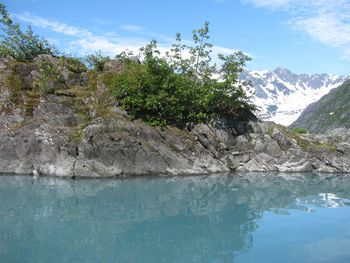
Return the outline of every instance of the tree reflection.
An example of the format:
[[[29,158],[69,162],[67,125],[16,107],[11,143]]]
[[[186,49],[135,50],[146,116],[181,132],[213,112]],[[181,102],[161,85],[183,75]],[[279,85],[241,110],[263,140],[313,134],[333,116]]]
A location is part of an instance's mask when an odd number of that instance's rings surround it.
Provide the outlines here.
[[[346,176],[302,174],[272,174],[244,174],[159,178],[140,178],[123,180],[63,180],[55,178],[39,178],[32,183],[33,177],[0,177],[0,197],[2,201],[0,205],[0,257],[12,261],[23,261],[23,254],[27,255],[30,262],[72,262],[76,261],[97,262],[233,262],[236,254],[249,250],[253,245],[253,233],[259,226],[259,221],[266,210],[287,216],[291,208],[311,213],[314,207],[335,207],[348,205],[350,178]]]

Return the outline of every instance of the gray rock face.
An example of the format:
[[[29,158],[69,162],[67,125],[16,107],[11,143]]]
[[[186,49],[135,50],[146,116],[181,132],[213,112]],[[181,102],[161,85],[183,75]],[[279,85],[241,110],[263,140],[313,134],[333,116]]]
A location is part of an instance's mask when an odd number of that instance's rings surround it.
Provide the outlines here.
[[[23,104],[16,104],[12,101],[13,91],[9,85],[8,78],[13,72],[13,61],[7,58],[0,65],[1,96],[0,127],[0,172],[33,174],[68,177],[118,177],[132,175],[161,174],[198,174],[228,171],[284,171],[350,172],[350,132],[345,129],[337,130],[327,136],[303,136],[295,134],[289,129],[269,122],[259,122],[252,113],[242,112],[237,118],[221,118],[209,125],[199,124],[192,127],[190,131],[169,126],[165,127],[151,127],[137,120],[133,120],[107,96],[102,95],[107,91],[102,82],[95,80],[96,86],[92,86],[89,76],[85,71],[78,74],[66,74],[59,86],[52,94],[43,95],[33,101],[28,98],[16,97]],[[26,89],[21,91],[20,95],[25,93],[31,86],[31,82],[37,78],[35,65],[23,65],[17,73],[21,79],[28,79]],[[58,63],[54,58],[44,58],[52,64]],[[76,81],[72,89],[70,84],[73,78],[82,80]]]
[[[262,132],[269,124],[256,122],[251,124],[253,132],[238,136],[233,134],[229,129],[224,128],[220,129],[204,124],[196,125],[191,132],[180,130],[174,127],[156,128],[150,127],[137,121],[131,121],[121,116],[115,119],[96,119],[83,129],[81,141],[74,141],[68,136],[69,130],[65,126],[69,117],[75,119],[70,110],[62,108],[59,114],[48,114],[61,106],[51,102],[43,101],[38,108],[46,107],[46,113],[36,112],[35,118],[18,130],[6,129],[2,117],[0,132],[0,171],[4,172],[27,173],[38,173],[44,175],[60,176],[97,177],[115,177],[127,175],[160,174],[190,174],[219,172],[232,170],[241,171],[271,171],[296,172],[307,171],[330,172],[350,172],[350,140],[337,143],[332,143],[332,137],[327,138],[327,142],[323,143],[312,141],[309,146],[301,146],[296,143],[294,138],[290,138],[279,128],[274,127],[271,135]],[[346,136],[350,137],[350,132],[346,131]]]

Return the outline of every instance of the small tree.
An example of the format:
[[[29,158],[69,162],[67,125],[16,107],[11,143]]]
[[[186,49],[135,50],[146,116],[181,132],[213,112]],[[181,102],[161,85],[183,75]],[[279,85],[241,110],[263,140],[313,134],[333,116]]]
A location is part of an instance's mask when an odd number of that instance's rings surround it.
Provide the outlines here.
[[[190,59],[193,65],[193,69],[196,76],[200,79],[205,82],[211,78],[212,74],[215,70],[215,65],[209,65],[212,59],[210,55],[212,51],[211,49],[213,45],[207,41],[210,39],[209,32],[209,22],[206,21],[203,28],[197,30],[193,30],[193,38],[194,46],[189,47],[189,51],[191,55]]]
[[[235,53],[228,55],[219,54],[218,56],[219,58],[223,63],[220,70],[221,75],[223,79],[228,85],[232,86],[236,85],[239,78],[239,72],[240,74],[243,70],[247,62],[251,60],[251,58],[240,51],[235,52]]]
[[[44,54],[57,55],[58,52],[56,48],[52,45],[45,39],[38,36],[34,34],[30,26],[23,32],[20,27],[19,23],[14,23],[7,11],[6,6],[0,2],[0,25],[1,29],[0,42],[0,55],[9,55],[19,61],[30,61],[40,54]]]
[[[98,71],[103,71],[104,66],[110,59],[110,57],[108,56],[103,56],[101,52],[102,51],[98,51],[93,54],[88,55],[83,59],[86,63],[89,69],[95,70]]]
[[[128,113],[135,118],[141,119],[152,125],[159,125],[172,124],[182,127],[189,122],[195,123],[207,121],[214,117],[238,114],[242,108],[249,110],[255,109],[244,90],[243,84],[238,81],[238,77],[249,58],[241,52],[237,52],[231,55],[219,57],[223,62],[220,68],[211,63],[211,44],[207,42],[209,38],[209,23],[206,22],[203,28],[193,31],[193,45],[182,44],[181,35],[177,33],[175,42],[170,52],[164,57],[157,48],[157,42],[153,40],[140,50],[142,63],[127,63],[122,71],[113,75],[107,74],[105,80],[116,98]],[[213,72],[220,72],[222,76],[221,80],[212,79]]]

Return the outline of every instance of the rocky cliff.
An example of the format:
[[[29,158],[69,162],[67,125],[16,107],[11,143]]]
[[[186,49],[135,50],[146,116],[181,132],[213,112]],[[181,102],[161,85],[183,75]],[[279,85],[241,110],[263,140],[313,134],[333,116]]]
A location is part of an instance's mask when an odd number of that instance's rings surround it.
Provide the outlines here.
[[[227,171],[299,171],[350,172],[350,132],[344,130],[329,136],[302,136],[285,127],[270,123],[259,122],[250,112],[242,112],[233,118],[221,118],[209,124],[199,124],[184,130],[172,126],[160,127],[151,127],[137,120],[131,120],[130,116],[118,107],[118,103],[114,100],[104,81],[112,71],[121,66],[109,65],[103,73],[88,71],[80,64],[72,59],[41,56],[29,63],[19,63],[10,58],[2,58],[0,62],[0,107],[0,172],[33,174],[74,177],[117,177],[129,175],[162,174],[191,174]]]

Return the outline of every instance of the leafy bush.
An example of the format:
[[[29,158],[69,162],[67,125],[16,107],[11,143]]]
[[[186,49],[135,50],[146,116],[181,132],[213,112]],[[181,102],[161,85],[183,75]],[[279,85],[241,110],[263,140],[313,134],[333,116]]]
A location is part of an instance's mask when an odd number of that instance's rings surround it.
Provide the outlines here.
[[[85,57],[84,60],[88,67],[90,69],[98,71],[103,71],[103,70],[105,63],[109,61],[111,59],[107,56],[104,56],[100,53],[102,52],[97,52],[94,54],[90,54]]]
[[[295,133],[302,134],[307,134],[308,133],[308,129],[307,128],[303,128],[300,127],[296,128],[294,130]]]
[[[162,57],[157,47],[157,42],[153,40],[140,50],[142,59],[142,63],[133,62],[125,63],[121,72],[115,74],[105,73],[105,83],[127,112],[135,118],[139,118],[152,125],[161,125],[170,124],[182,126],[189,122],[204,122],[221,115],[236,115],[241,108],[252,110],[256,109],[244,91],[243,84],[238,82],[238,77],[249,58],[241,52],[236,52],[230,56],[218,55],[222,62],[221,67],[211,64],[211,44],[207,43],[209,28],[206,22],[204,28],[193,31],[193,46],[188,46],[182,43],[179,32],[170,52]],[[212,77],[215,72],[221,73],[221,79],[217,80]],[[190,54],[189,58],[183,58],[185,53]]]
[[[0,55],[10,55],[18,61],[32,61],[37,55],[44,54],[56,55],[58,50],[46,40],[34,34],[30,26],[23,32],[20,27],[18,23],[14,23],[8,13],[6,8],[4,4],[0,3],[0,21],[1,29],[2,33],[0,37]]]
[[[133,117],[142,119],[152,125],[164,125],[168,123],[179,124],[185,119],[190,119],[191,112],[196,112],[193,108],[193,102],[198,100],[198,94],[192,89],[187,88],[193,84],[189,79],[179,74],[174,73],[172,69],[164,60],[154,57],[155,62],[149,60],[144,64],[130,63],[126,64],[124,70],[119,74],[113,76],[109,79],[106,78],[108,86],[112,87],[113,95],[121,102],[124,107]],[[196,116],[191,116],[193,119]]]

